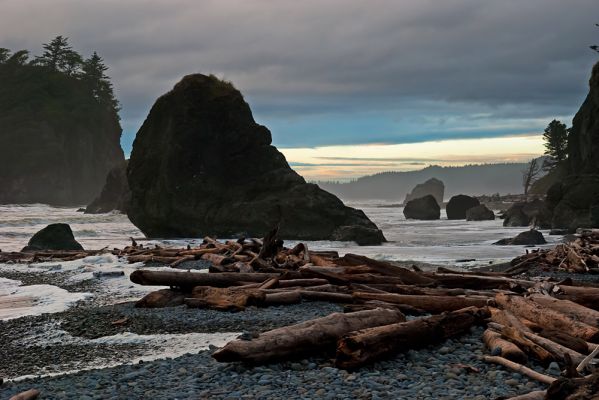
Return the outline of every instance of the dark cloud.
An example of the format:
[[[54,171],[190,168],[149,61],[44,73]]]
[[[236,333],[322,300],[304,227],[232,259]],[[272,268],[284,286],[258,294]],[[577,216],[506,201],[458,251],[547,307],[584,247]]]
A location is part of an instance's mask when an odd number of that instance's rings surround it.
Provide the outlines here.
[[[269,0],[205,1],[184,0],[158,1],[0,0],[0,47],[28,48],[38,52],[41,43],[60,33],[69,36],[75,48],[87,54],[96,49],[106,60],[123,106],[123,124],[130,135],[139,127],[154,100],[184,75],[195,72],[214,73],[234,82],[245,94],[259,121],[273,128],[276,143],[290,146],[381,141],[396,142],[428,140],[436,135],[463,137],[464,127],[482,135],[500,135],[540,128],[542,119],[572,115],[584,97],[590,67],[598,58],[587,46],[599,41],[599,30],[593,25],[599,18],[598,0],[418,0],[341,0],[317,1]],[[355,119],[361,130],[346,129]],[[508,120],[509,129],[492,129]]]

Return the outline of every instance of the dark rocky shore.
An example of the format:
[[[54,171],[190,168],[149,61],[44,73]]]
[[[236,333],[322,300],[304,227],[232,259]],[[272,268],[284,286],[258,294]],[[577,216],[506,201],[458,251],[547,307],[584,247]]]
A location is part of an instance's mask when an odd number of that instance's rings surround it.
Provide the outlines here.
[[[7,398],[16,393],[34,387],[42,391],[41,399],[136,399],[159,398],[182,399],[309,399],[314,398],[337,399],[387,399],[406,398],[429,399],[486,399],[523,393],[542,388],[540,384],[520,375],[480,361],[485,350],[481,340],[482,328],[474,328],[470,334],[424,350],[412,351],[352,372],[336,369],[329,358],[322,357],[301,359],[252,368],[239,364],[219,364],[210,357],[211,350],[204,350],[174,358],[79,372],[61,376],[37,378],[5,383],[0,389],[0,397]],[[1,324],[0,343],[2,359],[14,361],[3,365],[1,374],[6,377],[38,373],[39,366],[66,363],[76,366],[76,361],[81,358],[125,362],[143,353],[143,345],[97,345],[65,346],[58,344],[22,348],[14,344],[18,339],[36,332],[43,333],[45,324],[64,321],[62,327],[72,334],[90,337],[115,333],[112,329],[96,328],[115,318],[126,316],[132,320],[131,330],[140,333],[184,333],[192,331],[260,331],[328,314],[339,308],[325,303],[305,303],[301,305],[247,310],[243,314],[179,308],[160,310],[138,310],[127,304],[101,308],[78,307],[63,313],[8,321]]]

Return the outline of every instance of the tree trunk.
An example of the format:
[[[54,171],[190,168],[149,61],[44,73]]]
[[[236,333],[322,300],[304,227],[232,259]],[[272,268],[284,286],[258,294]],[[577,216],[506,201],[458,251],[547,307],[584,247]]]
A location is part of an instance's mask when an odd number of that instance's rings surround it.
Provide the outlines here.
[[[267,293],[264,300],[262,304],[266,306],[276,305],[291,304],[296,304],[301,302],[302,296],[300,292],[295,290],[293,291],[282,292],[274,293]]]
[[[521,317],[526,318],[546,328],[565,331],[576,337],[579,337],[587,341],[593,341],[599,338],[599,328],[575,320],[564,314],[549,308],[545,308],[534,302],[519,296],[507,295],[500,292],[496,297],[496,302],[504,308]]]
[[[483,335],[483,340],[488,349],[493,353],[499,347],[501,356],[508,359],[522,364],[526,364],[528,360],[526,355],[517,345],[502,338],[500,333],[487,329]]]
[[[459,288],[479,290],[492,289],[510,290],[514,287],[528,288],[533,286],[535,282],[503,277],[484,276],[468,275],[450,274],[428,273],[425,275],[436,280],[439,284],[441,286],[448,288]]]
[[[277,273],[210,273],[190,272],[166,271],[136,270],[130,274],[130,279],[133,283],[145,285],[185,287],[205,286],[224,287],[234,286],[242,282],[263,282],[271,278],[281,275]]]
[[[301,290],[301,298],[312,301],[324,301],[336,303],[353,303],[355,299],[351,294],[338,293],[326,292],[319,292],[315,291]]]
[[[378,273],[387,276],[399,277],[405,284],[424,285],[431,285],[436,282],[432,279],[424,276],[416,272],[411,271],[405,268],[394,265],[388,262],[376,260],[363,256],[349,253],[334,262],[338,265],[347,265],[351,266],[360,265],[367,265],[369,268]]]
[[[405,320],[404,315],[398,311],[385,309],[377,309],[344,314],[340,313],[334,313],[328,316],[281,328],[262,333],[259,337],[249,341],[237,340],[230,342],[222,348],[213,353],[213,357],[220,362],[242,361],[257,364],[299,356],[303,357],[309,354],[314,354],[327,349],[334,349],[337,340],[346,334],[361,329],[396,323]]]
[[[173,307],[178,306],[184,304],[185,294],[181,292],[169,289],[162,289],[157,291],[151,292],[135,303],[135,307],[140,308],[156,308]]]
[[[11,397],[9,400],[32,400],[37,399],[40,394],[40,391],[36,389],[31,389],[24,392],[19,393]]]
[[[511,361],[506,359],[502,357],[492,356],[483,356],[484,361],[501,365],[505,367],[513,370],[545,384],[550,384],[557,379],[547,375],[541,374],[522,365]]]
[[[572,318],[592,326],[599,326],[599,311],[594,310],[581,305],[569,300],[561,300],[545,295],[531,295],[530,298],[535,302],[545,307],[556,310]]]
[[[283,288],[293,287],[298,286],[306,287],[311,286],[317,286],[329,284],[329,280],[318,278],[314,278],[310,279],[296,279],[280,280],[278,286],[278,287]]]
[[[599,288],[590,287],[559,285],[559,291],[552,295],[559,299],[569,300],[584,306],[595,310],[599,310]]]
[[[483,307],[488,304],[489,298],[483,297],[465,296],[444,296],[412,295],[386,294],[363,292],[354,292],[353,295],[356,299],[365,300],[377,300],[392,303],[408,305],[434,314],[438,314],[447,311],[453,311],[471,306],[478,307]]]
[[[264,292],[258,289],[252,289],[236,290],[233,288],[218,288],[203,286],[198,286],[193,289],[191,297],[184,300],[189,307],[196,308],[209,308],[224,311],[240,311],[244,310],[246,306],[253,305],[260,305],[265,301],[265,296]]]
[[[356,368],[381,358],[390,356],[396,353],[421,347],[446,340],[448,338],[466,333],[474,323],[478,323],[489,316],[489,311],[485,308],[468,307],[463,309],[429,317],[362,330],[351,333],[340,340],[337,347],[336,365],[341,368],[348,369]]]

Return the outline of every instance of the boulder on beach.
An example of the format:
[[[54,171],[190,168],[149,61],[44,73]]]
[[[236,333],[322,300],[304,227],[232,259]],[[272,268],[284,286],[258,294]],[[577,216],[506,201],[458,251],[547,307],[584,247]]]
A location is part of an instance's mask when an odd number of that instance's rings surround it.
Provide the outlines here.
[[[426,195],[426,196],[419,198],[414,199],[409,201],[405,206],[403,211],[404,215],[407,219],[432,220],[440,219],[440,207],[435,198],[431,195]]]
[[[345,206],[337,197],[306,181],[290,168],[285,158],[271,143],[271,133],[267,128],[255,122],[250,109],[240,92],[229,83],[212,76],[195,74],[186,76],[169,92],[157,100],[139,131],[134,142],[127,173],[131,196],[127,213],[130,219],[146,236],[167,238],[215,236],[219,237],[262,236],[275,226],[279,225],[279,235],[284,239],[361,241],[368,236],[368,244],[385,242],[383,234],[362,211]]]
[[[466,219],[466,213],[469,209],[477,206],[480,204],[479,200],[474,197],[469,196],[461,194],[454,196],[449,200],[446,206],[446,210],[448,219],[456,220],[457,219]]]
[[[466,219],[469,221],[474,221],[493,220],[495,219],[495,215],[493,211],[488,208],[483,204],[479,205],[471,208],[466,211]]]
[[[435,178],[431,178],[425,182],[417,185],[414,188],[411,192],[407,194],[403,204],[406,205],[409,201],[414,199],[421,198],[427,195],[432,195],[440,206],[443,202],[443,199],[445,186],[444,186],[443,182]]]
[[[501,239],[493,244],[497,245],[538,245],[547,243],[542,233],[535,229],[531,229],[531,230],[523,232],[519,234],[514,238]]]
[[[34,234],[29,241],[27,246],[22,249],[23,252],[31,251],[52,250],[83,250],[83,247],[75,239],[72,230],[68,224],[60,223],[51,224]]]
[[[108,213],[115,210],[126,213],[130,198],[129,187],[127,180],[127,160],[110,170],[107,176],[105,184],[101,192],[85,209],[85,213],[90,214]]]
[[[528,202],[516,202],[507,210],[504,216],[503,226],[510,227],[528,226],[532,224],[537,225],[543,228],[548,228],[550,224],[551,216],[545,202],[539,199],[535,199]]]

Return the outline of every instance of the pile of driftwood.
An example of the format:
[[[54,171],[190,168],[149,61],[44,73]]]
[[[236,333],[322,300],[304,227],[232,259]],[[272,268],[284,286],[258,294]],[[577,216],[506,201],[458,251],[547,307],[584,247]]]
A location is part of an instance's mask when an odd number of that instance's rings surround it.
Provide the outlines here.
[[[519,257],[512,261],[512,267],[507,272],[514,274],[518,274],[529,271],[531,268],[535,268],[549,271],[558,269],[574,273],[599,273],[599,231],[583,231],[579,237],[568,243],[559,244],[553,249],[536,250]]]
[[[353,254],[340,257],[336,253],[311,251],[304,243],[288,249],[273,234],[262,241],[256,239],[222,242],[208,238],[196,249],[181,250],[175,257],[198,257],[214,263],[208,273],[142,269],[131,274],[130,279],[137,284],[171,287],[148,294],[136,304],[140,307],[161,307],[185,304],[189,307],[234,311],[241,311],[250,306],[264,307],[298,303],[304,301],[325,301],[343,304],[346,311],[232,341],[214,353],[212,357],[221,362],[240,361],[255,364],[266,363],[314,354],[334,354],[338,368],[353,369],[400,352],[433,344],[469,332],[473,325],[487,326],[482,338],[491,353],[484,361],[500,364],[551,386],[547,392],[532,393],[527,398],[568,398],[564,393],[585,388],[596,394],[596,376],[586,374],[593,371],[592,361],[598,353],[599,331],[599,288],[513,278],[505,274],[488,272],[468,273],[441,268],[435,272],[405,269],[391,263]],[[526,366],[532,359],[544,366],[556,361],[563,370],[563,377],[554,377],[536,372]],[[407,320],[405,314],[420,316]]]
[[[599,289],[570,279],[566,283],[514,278],[516,269],[505,272],[459,272],[444,268],[432,272],[403,268],[395,264],[353,254],[339,255],[332,251],[312,251],[303,243],[286,249],[274,230],[262,240],[254,239],[221,242],[207,237],[200,246],[179,249],[141,246],[133,241],[131,246],[109,252],[135,262],[169,264],[173,270],[142,268],[130,274],[131,281],[138,284],[170,287],[152,292],[137,302],[137,307],[165,307],[185,304],[193,308],[207,308],[226,311],[242,311],[250,306],[265,307],[312,301],[327,301],[344,305],[344,313],[338,313],[232,341],[214,353],[212,357],[221,362],[239,361],[257,364],[316,354],[333,354],[338,368],[353,369],[406,350],[420,348],[469,332],[473,324],[486,326],[482,339],[490,351],[485,361],[499,364],[550,385],[547,391],[531,393],[520,399],[592,398],[597,395],[599,378],[593,374],[593,360],[599,351]],[[521,269],[526,261],[531,265],[557,259],[550,265],[567,266],[569,271],[583,271],[575,264],[582,261],[591,272],[596,266],[597,233],[587,233],[568,247],[530,254],[514,265]],[[105,249],[95,252],[0,253],[0,261],[8,259],[13,261],[74,259],[109,251]],[[562,377],[548,376],[525,366],[533,361],[544,366],[556,361],[563,371]],[[208,260],[211,265],[208,272],[184,271],[185,261]],[[419,316],[407,320],[406,315]]]

